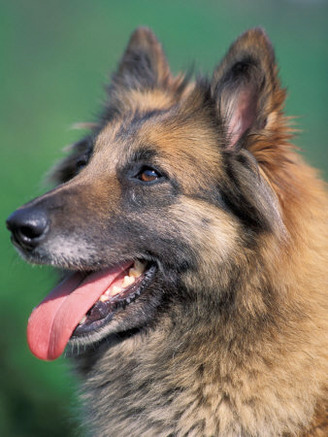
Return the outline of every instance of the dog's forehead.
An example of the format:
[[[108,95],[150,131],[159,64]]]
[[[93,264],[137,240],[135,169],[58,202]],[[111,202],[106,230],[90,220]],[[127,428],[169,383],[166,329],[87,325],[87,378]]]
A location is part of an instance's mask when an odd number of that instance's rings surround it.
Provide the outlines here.
[[[111,120],[104,124],[94,143],[94,151],[97,152],[110,148],[119,148],[121,154],[128,139],[128,147],[130,147],[139,131],[141,126],[145,123],[146,120],[151,118],[155,115],[164,114],[170,111],[177,103],[175,96],[171,93],[159,89],[155,89],[143,91],[133,89],[119,93],[119,100],[115,105],[118,114]]]
[[[216,164],[220,159],[218,135],[213,128],[210,120],[205,120],[203,115],[186,118],[178,106],[174,105],[170,108],[160,108],[145,110],[138,110],[128,113],[116,120],[109,122],[101,131],[96,138],[94,151],[104,156],[109,156],[113,164],[132,159],[136,156],[136,152],[143,150],[153,150],[155,156],[160,158],[189,159],[201,159],[206,155],[206,162]]]

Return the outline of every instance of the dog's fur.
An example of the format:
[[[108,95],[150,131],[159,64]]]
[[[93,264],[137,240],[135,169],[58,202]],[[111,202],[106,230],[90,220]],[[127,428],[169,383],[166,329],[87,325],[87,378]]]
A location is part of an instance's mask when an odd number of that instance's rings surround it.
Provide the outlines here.
[[[74,358],[82,381],[82,396],[86,410],[84,417],[92,436],[212,436],[229,437],[328,436],[327,389],[328,353],[328,313],[327,292],[328,246],[327,192],[315,171],[304,163],[290,143],[289,119],[282,114],[286,91],[280,86],[272,47],[263,29],[252,29],[237,39],[215,71],[211,81],[201,78],[192,82],[182,75],[175,77],[171,74],[161,46],[150,30],[140,27],[133,34],[108,90],[108,102],[99,121],[88,136],[74,146],[71,154],[55,170],[55,179],[64,184],[33,202],[52,214],[51,234],[30,260],[72,269],[99,269],[127,259],[143,258],[155,262],[158,268],[155,280],[137,301],[116,313],[107,331],[85,342],[72,341],[72,350],[81,352]],[[135,177],[137,169],[153,167],[161,176],[152,183],[145,184]]]

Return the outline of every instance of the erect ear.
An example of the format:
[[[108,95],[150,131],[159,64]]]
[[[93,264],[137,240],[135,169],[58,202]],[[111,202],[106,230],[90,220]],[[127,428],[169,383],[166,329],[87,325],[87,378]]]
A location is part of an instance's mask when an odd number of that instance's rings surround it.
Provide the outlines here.
[[[120,62],[118,70],[114,76],[112,86],[117,87],[122,87],[130,89],[135,89],[152,88],[158,86],[166,86],[171,75],[168,63],[161,45],[151,30],[144,27],[139,27],[132,33],[127,47]]]
[[[226,134],[226,148],[231,149],[238,149],[241,145],[246,134],[252,131],[258,131],[264,128],[271,112],[281,109],[285,96],[285,91],[281,90],[276,68],[273,48],[265,32],[260,28],[254,28],[241,35],[233,44],[223,60],[214,72],[211,87],[213,96],[215,100],[219,118],[223,123],[223,127]]]

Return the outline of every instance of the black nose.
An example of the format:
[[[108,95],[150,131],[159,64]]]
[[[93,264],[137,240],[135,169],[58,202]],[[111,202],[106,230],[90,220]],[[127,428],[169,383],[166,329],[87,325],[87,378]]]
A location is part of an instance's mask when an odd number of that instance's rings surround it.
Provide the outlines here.
[[[6,222],[8,228],[12,234],[12,241],[22,247],[23,249],[30,250],[36,247],[45,236],[49,226],[49,222],[46,213],[42,210],[31,207],[27,207],[16,210],[13,214],[11,214]]]

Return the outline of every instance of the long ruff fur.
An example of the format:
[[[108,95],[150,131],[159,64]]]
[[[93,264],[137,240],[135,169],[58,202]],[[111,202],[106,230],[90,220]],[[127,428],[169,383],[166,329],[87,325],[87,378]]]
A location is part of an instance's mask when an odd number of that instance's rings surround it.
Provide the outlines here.
[[[327,196],[326,188],[313,169],[306,165],[289,142],[292,137],[288,119],[282,112],[286,92],[280,88],[275,65],[269,69],[276,84],[268,84],[271,101],[266,103],[267,118],[265,130],[252,132],[247,139],[247,148],[256,160],[260,176],[269,184],[277,200],[277,217],[270,211],[275,228],[271,232],[258,236],[256,247],[243,247],[240,243],[232,253],[234,268],[229,265],[222,269],[218,244],[236,244],[234,229],[224,229],[229,235],[224,242],[221,222],[213,225],[205,242],[200,243],[199,262],[200,278],[207,277],[203,284],[198,284],[194,272],[183,277],[188,289],[208,294],[205,299],[196,295],[168,317],[165,313],[145,334],[108,347],[104,345],[83,360],[81,369],[86,378],[84,399],[89,411],[88,420],[94,435],[137,436],[220,436],[225,437],[268,436],[328,436],[327,387],[328,361],[327,281],[328,237]],[[186,119],[198,111],[208,117],[198,86],[184,85],[180,95],[176,92],[182,82],[181,76],[170,83],[166,75],[167,89],[144,92],[120,89],[116,97],[122,107],[133,111],[171,108],[177,102],[186,101]],[[176,141],[182,141],[178,131],[175,136],[168,126],[165,131],[149,135],[154,141],[165,143],[165,150],[173,149],[177,160],[183,167],[183,156],[176,147]],[[211,217],[211,207],[205,213],[190,199],[181,212],[181,221],[190,221],[194,215]],[[209,140],[211,132],[203,133],[201,122],[193,127],[198,141]],[[215,301],[218,291],[210,297],[211,290],[230,289],[222,300],[220,311]],[[248,44],[264,37],[260,29],[248,33]],[[205,149],[194,152],[204,153],[207,160],[213,160],[213,156]],[[223,62],[213,76],[222,75]],[[194,147],[183,138],[185,148]],[[233,297],[229,295],[233,274]],[[203,231],[194,225],[193,231],[198,234]],[[184,136],[188,136],[188,127],[183,126]],[[250,196],[254,187],[247,187]],[[181,128],[174,124],[175,131]]]
[[[83,423],[92,436],[239,437],[328,437],[327,388],[328,360],[328,305],[327,300],[328,238],[327,190],[312,168],[305,164],[292,145],[289,121],[282,113],[285,95],[278,78],[272,46],[262,29],[251,29],[236,41],[214,73],[212,81],[200,79],[193,83],[181,76],[172,77],[160,45],[149,29],[140,28],[134,33],[108,90],[109,98],[105,111],[91,134],[73,147],[72,154],[57,167],[54,174],[58,182],[65,182],[53,195],[84,185],[80,209],[89,220],[94,213],[103,224],[111,220],[103,205],[108,205],[131,225],[139,222],[132,230],[148,241],[150,252],[160,265],[158,281],[149,298],[152,317],[145,315],[145,323],[136,324],[127,332],[115,332],[92,347],[77,346],[83,351],[74,360],[81,379],[81,395],[84,404]],[[153,203],[142,198],[135,212],[125,211],[119,200],[124,190],[115,179],[107,189],[102,174],[113,172],[132,150],[144,145],[154,147],[159,156],[156,162],[177,181],[167,196],[162,190]],[[136,236],[122,225],[118,246],[112,248],[112,258],[125,245],[134,247]],[[77,158],[92,144],[92,160],[77,176],[74,167]],[[64,220],[74,224],[74,208],[69,206]],[[77,223],[85,234],[92,231],[80,217]],[[104,248],[111,244],[102,229]]]

